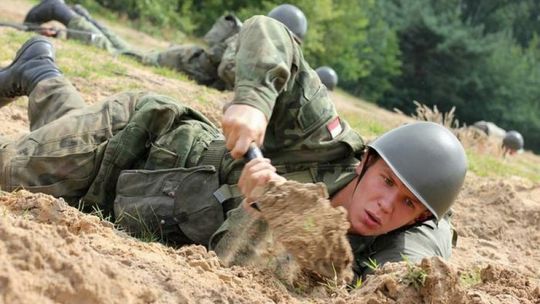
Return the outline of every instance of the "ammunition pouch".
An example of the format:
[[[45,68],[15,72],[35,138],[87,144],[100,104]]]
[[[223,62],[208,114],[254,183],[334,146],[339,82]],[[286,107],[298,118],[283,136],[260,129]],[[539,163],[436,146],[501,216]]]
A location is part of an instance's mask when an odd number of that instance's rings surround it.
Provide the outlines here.
[[[120,174],[117,185],[117,194],[114,204],[114,210],[118,223],[131,233],[137,235],[146,235],[150,233],[166,241],[178,243],[207,245],[209,238],[220,226],[224,221],[224,214],[222,206],[213,194],[219,187],[218,174],[214,166],[208,165],[189,168],[181,168],[158,170],[125,170]]]

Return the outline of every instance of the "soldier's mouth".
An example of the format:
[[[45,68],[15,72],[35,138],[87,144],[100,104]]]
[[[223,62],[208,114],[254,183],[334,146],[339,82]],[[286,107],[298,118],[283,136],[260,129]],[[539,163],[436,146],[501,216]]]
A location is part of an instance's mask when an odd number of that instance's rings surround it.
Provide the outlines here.
[[[364,212],[366,212],[368,220],[371,222],[372,226],[378,225],[380,226],[382,224],[381,219],[371,212],[367,210]]]

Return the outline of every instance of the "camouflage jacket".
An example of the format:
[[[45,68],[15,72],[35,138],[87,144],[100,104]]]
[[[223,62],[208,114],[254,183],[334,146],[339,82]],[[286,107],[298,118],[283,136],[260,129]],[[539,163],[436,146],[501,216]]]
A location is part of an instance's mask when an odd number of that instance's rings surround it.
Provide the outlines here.
[[[273,164],[278,168],[278,172],[285,174],[289,172],[308,169],[313,172],[313,180],[328,181],[338,179],[341,172],[337,167],[342,166],[349,172],[359,160],[353,158],[359,155],[364,147],[362,139],[344,120],[340,119],[326,89],[321,83],[317,75],[304,59],[300,48],[289,31],[280,23],[263,16],[257,16],[248,20],[239,35],[236,58],[237,65],[235,93],[232,103],[250,105],[262,111],[269,120],[262,148],[265,156],[271,159]],[[223,165],[225,172],[230,172],[238,163],[226,158]],[[226,179],[228,183],[235,183],[234,177]]]
[[[239,35],[236,57],[237,63],[236,87],[233,103],[250,105],[262,111],[269,120],[262,149],[266,157],[270,158],[280,174],[288,178],[303,182],[320,181],[326,183],[331,194],[344,186],[351,179],[360,154],[364,147],[361,137],[344,121],[340,119],[324,87],[315,72],[309,67],[291,33],[279,22],[263,16],[257,16],[248,20]],[[172,129],[161,131],[159,137],[152,140],[146,160],[134,168],[153,171],[140,174],[160,180],[154,171],[166,169],[164,180],[176,180],[167,184],[189,184],[198,191],[182,186],[182,190],[163,186],[158,183],[138,184],[148,179],[135,177],[137,172],[124,172],[119,177],[115,207],[115,214],[120,215],[130,208],[132,213],[141,213],[140,208],[145,208],[145,214],[167,209],[161,205],[153,207],[151,199],[134,204],[133,191],[145,188],[145,196],[155,188],[156,193],[173,193],[171,200],[178,199],[171,215],[161,214],[152,222],[178,224],[189,240],[206,245],[210,237],[224,220],[223,213],[235,208],[242,199],[235,186],[244,163],[242,160],[233,160],[225,150],[223,142],[206,123],[196,123],[191,119],[190,125],[163,122],[159,124]],[[211,180],[211,170],[201,170],[199,176],[208,175],[208,179],[195,181],[189,180],[199,178],[188,168],[209,166],[216,169],[217,181]],[[220,189],[200,188],[204,185],[215,185]],[[127,146],[130,138],[118,141]],[[179,168],[177,172],[169,172],[169,168]],[[127,224],[135,229],[139,223]],[[148,122],[129,122],[138,125]],[[195,198],[190,196],[194,193],[200,193]],[[149,114],[136,117],[149,118]],[[179,162],[180,158],[189,160]],[[205,197],[201,193],[211,194]],[[179,113],[188,112],[181,109]]]

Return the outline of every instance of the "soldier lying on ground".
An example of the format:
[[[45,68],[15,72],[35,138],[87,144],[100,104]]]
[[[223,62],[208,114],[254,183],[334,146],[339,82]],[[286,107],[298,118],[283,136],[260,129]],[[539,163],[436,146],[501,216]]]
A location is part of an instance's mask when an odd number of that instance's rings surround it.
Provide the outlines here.
[[[70,7],[61,0],[44,0],[29,11],[24,20],[25,24],[41,24],[55,20],[65,25],[71,31],[66,34],[69,39],[75,39],[104,49],[113,54],[122,54],[132,56],[144,64],[166,67],[185,73],[197,83],[214,87],[218,89],[232,90],[234,86],[235,73],[234,56],[238,32],[243,23],[231,13],[220,17],[207,34],[203,38],[207,44],[207,48],[192,44],[184,45],[175,45],[163,51],[145,52],[138,50],[126,42],[108,28],[91,17],[88,11],[79,5]],[[303,13],[293,5],[280,5],[271,11],[268,15],[289,26],[301,42],[307,30],[307,21]]]
[[[507,154],[509,155],[513,155],[523,150],[524,145],[524,141],[523,137],[520,132],[513,130],[507,131],[502,141],[503,156],[504,158]]]
[[[370,269],[364,263],[370,258],[380,263],[402,260],[402,254],[415,261],[427,256],[449,257],[451,252],[450,209],[463,183],[466,171],[466,157],[462,146],[453,134],[441,125],[425,122],[412,123],[386,133],[366,147],[361,138],[338,114],[317,74],[304,60],[301,49],[294,36],[283,24],[264,16],[256,16],[247,20],[239,34],[240,43],[236,55],[237,77],[234,98],[222,117],[223,134],[206,118],[194,110],[167,97],[145,92],[126,92],[111,97],[98,104],[88,106],[56,65],[52,45],[44,38],[33,38],[24,44],[11,64],[0,71],[0,98],[3,105],[16,96],[29,96],[28,112],[31,132],[17,141],[0,143],[0,188],[7,191],[23,188],[60,197],[75,205],[81,202],[118,217],[119,213],[136,215],[138,221],[123,215],[124,223],[134,232],[150,229],[157,232],[169,244],[202,244],[213,248],[227,230],[233,224],[226,217],[233,212],[243,212],[240,203],[245,196],[251,202],[254,187],[272,180],[292,179],[304,182],[321,182],[326,184],[333,206],[342,206],[347,210],[350,223],[349,239],[355,258],[354,272],[361,275]],[[242,158],[253,141],[259,145],[267,158],[252,160],[246,165]]]
[[[498,126],[492,122],[478,121],[471,126],[482,131],[487,135],[501,140],[502,156],[506,158],[506,155],[513,155],[522,150],[524,146],[524,140],[520,132],[514,130],[506,131]]]

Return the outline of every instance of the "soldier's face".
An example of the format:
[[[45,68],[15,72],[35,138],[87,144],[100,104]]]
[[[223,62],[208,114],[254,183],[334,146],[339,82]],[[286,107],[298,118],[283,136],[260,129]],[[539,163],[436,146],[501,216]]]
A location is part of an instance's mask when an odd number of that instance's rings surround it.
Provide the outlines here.
[[[371,235],[380,235],[409,224],[413,223],[420,218],[425,217],[428,213],[425,207],[407,188],[392,171],[383,159],[379,158],[370,165],[353,193],[351,200],[342,205],[348,210],[348,218],[351,224],[350,232],[368,236]]]

